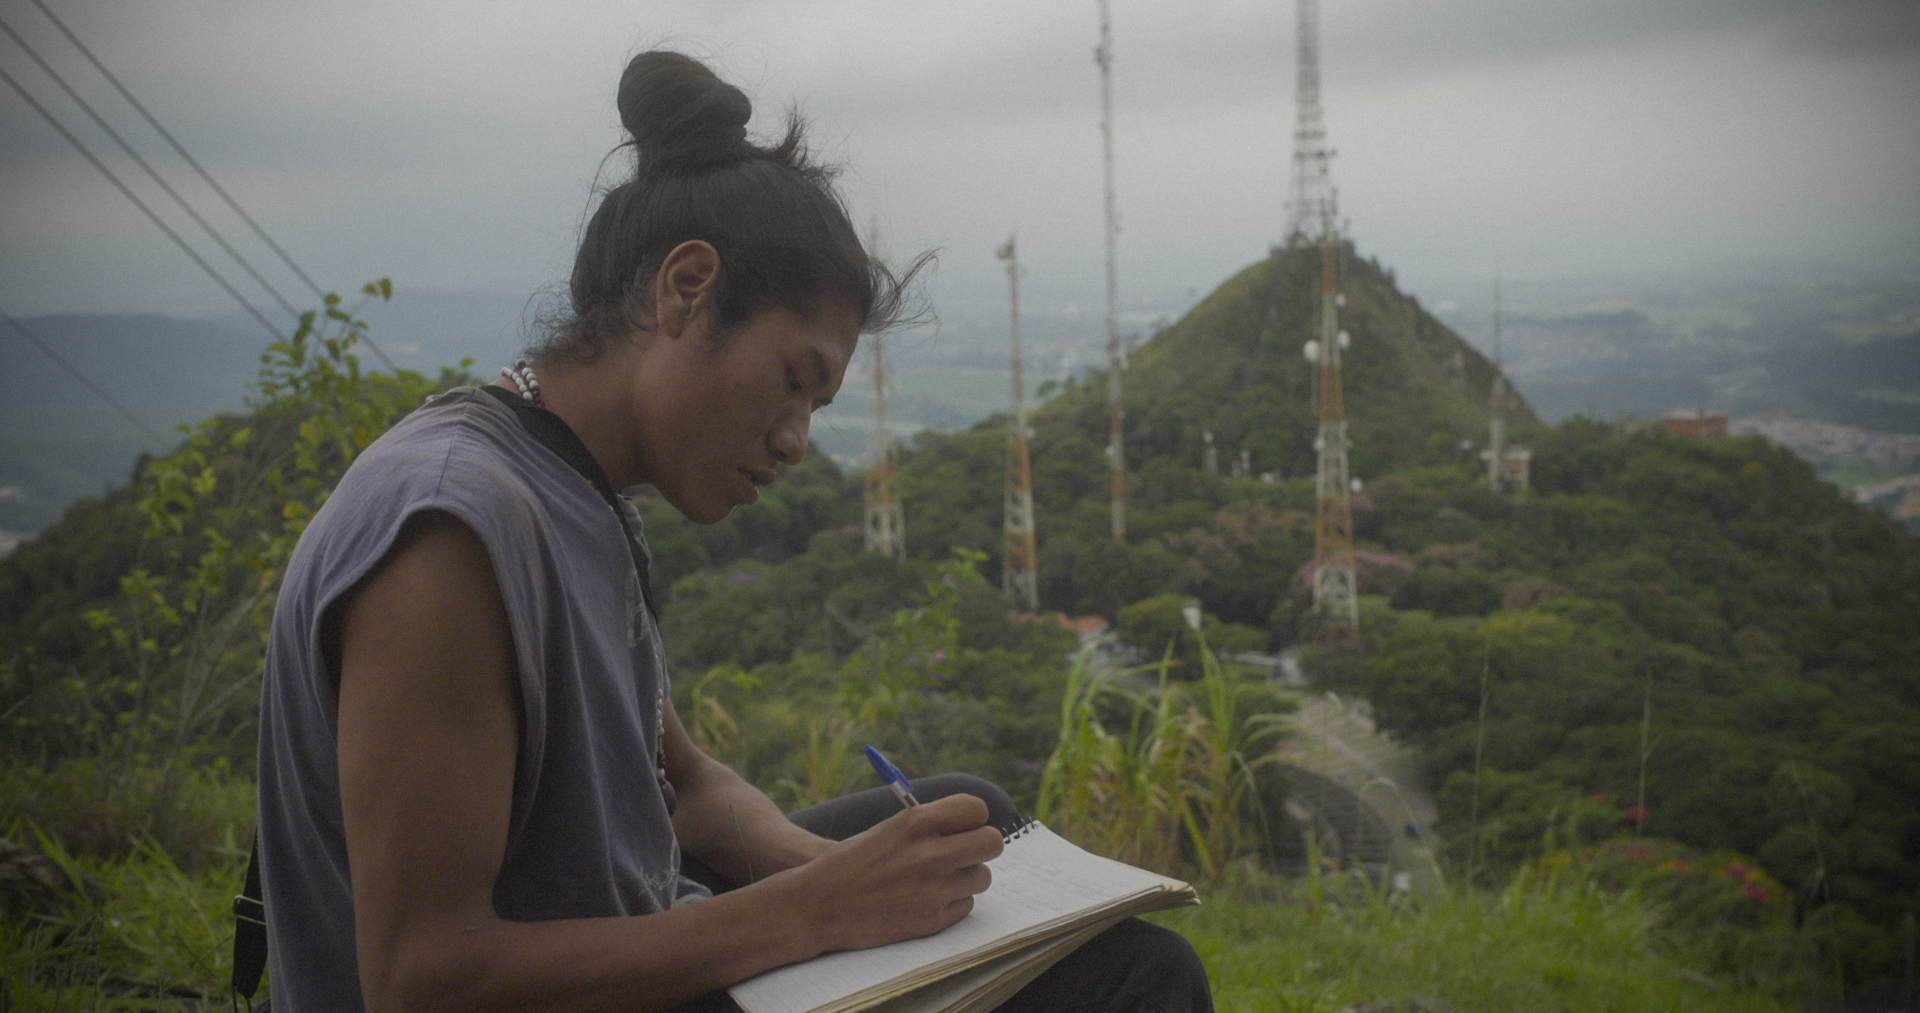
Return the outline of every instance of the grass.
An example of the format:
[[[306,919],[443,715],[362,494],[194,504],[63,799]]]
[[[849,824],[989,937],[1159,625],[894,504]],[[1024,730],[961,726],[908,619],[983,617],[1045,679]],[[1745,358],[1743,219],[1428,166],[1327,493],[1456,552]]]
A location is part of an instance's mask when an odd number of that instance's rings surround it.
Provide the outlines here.
[[[0,923],[0,1010],[209,1010],[227,1007],[227,983],[231,965],[232,923],[229,905],[244,872],[245,853],[233,853],[190,874],[149,842],[113,860],[72,856],[49,839],[49,853],[70,871],[92,876],[105,890],[97,903],[77,894],[65,913]]]
[[[1692,1013],[1783,1013],[1790,1008],[1767,995],[1731,988],[1685,965],[1653,928],[1654,907],[1632,893],[1613,894],[1585,887],[1557,886],[1534,892],[1510,890],[1496,898],[1453,890],[1414,900],[1359,891],[1345,903],[1309,904],[1298,885],[1210,895],[1202,908],[1154,915],[1153,920],[1182,932],[1193,943],[1209,970],[1220,1013],[1332,1013],[1362,1001],[1423,995],[1451,1010],[1526,1010],[1532,1013],[1615,1013],[1674,1010]]]
[[[220,766],[197,769],[186,764],[126,764],[93,758],[61,761],[47,770],[20,761],[0,763],[0,833],[21,844],[31,844],[37,832],[51,835],[76,856],[104,859],[126,856],[141,848],[156,849],[190,872],[224,864],[233,852],[246,849],[253,828],[255,789],[250,779],[233,776]]]
[[[94,759],[60,762],[48,770],[16,762],[0,765],[0,831],[13,842],[45,850],[75,882],[89,877],[102,888],[95,894],[74,890],[61,912],[0,921],[0,1010],[192,1010],[225,1008],[232,942],[231,900],[243,878],[253,818],[254,785],[219,768],[195,770],[185,765],[123,765]]]
[[[1423,995],[1452,1010],[1520,1010],[1574,1013],[1653,1010],[1756,1013],[1786,1011],[1780,996],[1808,996],[1800,947],[1787,928],[1768,932],[1765,914],[1788,915],[1784,891],[1733,856],[1683,854],[1657,842],[1637,840],[1546,856],[1518,872],[1497,896],[1461,884],[1422,896],[1386,893],[1360,874],[1334,871],[1311,854],[1308,877],[1288,882],[1259,871],[1254,857],[1261,834],[1245,820],[1242,803],[1270,744],[1273,718],[1254,689],[1233,678],[1205,649],[1200,680],[1170,685],[1161,664],[1152,691],[1130,689],[1083,653],[1069,673],[1061,700],[1061,735],[1040,789],[1042,817],[1093,850],[1197,880],[1209,899],[1203,908],[1153,916],[1189,937],[1207,965],[1221,1012],[1334,1013],[1358,1002]],[[44,771],[21,765],[0,768],[0,824],[16,842],[41,844],[73,877],[90,876],[105,888],[92,897],[76,891],[63,914],[0,923],[0,1011],[11,1010],[210,1009],[224,1005],[233,931],[228,905],[243,873],[254,786],[219,769],[201,772],[69,762]],[[812,792],[830,793],[848,749],[844,728],[817,726],[806,765]],[[717,709],[701,734],[721,735],[732,720]]]
[[[1615,894],[1582,875],[1521,877],[1500,896],[1454,890],[1417,899],[1378,893],[1356,875],[1332,873],[1290,883],[1259,874],[1243,859],[1232,862],[1202,908],[1153,916],[1191,939],[1207,964],[1221,1013],[1333,1013],[1359,1001],[1425,995],[1453,1010],[1605,1011],[1648,1010],[1772,1013],[1788,1009],[1765,992],[1735,987],[1710,959],[1688,955],[1707,949],[1691,927],[1662,928],[1660,914],[1673,902],[1629,888]],[[227,905],[243,873],[245,853],[225,845],[203,844],[197,866],[185,870],[152,837],[140,837],[111,854],[71,854],[51,837],[42,842],[64,867],[96,878],[104,889],[97,903],[77,895],[64,915],[0,925],[0,1010],[208,1010],[225,1007],[232,927]],[[244,783],[198,784],[210,810]],[[36,839],[16,824],[15,840]]]

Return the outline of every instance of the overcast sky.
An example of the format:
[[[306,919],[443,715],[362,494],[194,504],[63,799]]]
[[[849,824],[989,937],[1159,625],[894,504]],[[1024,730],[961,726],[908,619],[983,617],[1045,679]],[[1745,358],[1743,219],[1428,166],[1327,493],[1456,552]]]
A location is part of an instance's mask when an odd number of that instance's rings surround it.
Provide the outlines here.
[[[889,251],[943,250],[931,291],[947,313],[982,313],[1004,284],[992,251],[1017,227],[1034,312],[1095,311],[1102,297],[1096,5],[1086,2],[840,0],[423,4],[393,0],[177,0],[134,4],[45,0],[322,284],[344,288],[386,274],[401,288],[489,292],[518,300],[564,278],[595,173],[620,137],[613,92],[629,55],[662,43],[702,56],[756,100],[756,127],[771,130],[790,102],[810,116],[815,142],[849,164],[843,185],[858,222],[876,216]],[[1726,258],[1809,258],[1920,269],[1920,0],[1324,0],[1323,95],[1342,207],[1363,254],[1377,255],[1415,293],[1501,272],[1513,278],[1667,269]],[[1176,311],[1264,253],[1282,232],[1293,113],[1293,6],[1285,0],[1161,3],[1113,0],[1114,80],[1123,299],[1137,311]],[[0,307],[17,315],[64,311],[230,312],[233,304],[11,90],[0,87]],[[28,0],[3,0],[1,16],[168,172],[180,166]],[[0,38],[0,64],[129,179],[134,170],[10,39]]]

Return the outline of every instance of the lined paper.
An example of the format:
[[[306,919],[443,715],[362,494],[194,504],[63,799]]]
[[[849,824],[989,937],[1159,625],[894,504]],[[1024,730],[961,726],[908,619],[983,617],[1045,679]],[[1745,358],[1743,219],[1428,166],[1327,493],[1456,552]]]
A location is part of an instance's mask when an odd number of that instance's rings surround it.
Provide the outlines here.
[[[733,987],[729,992],[747,1013],[808,1013],[872,991],[874,1000],[896,995],[958,969],[1018,950],[1070,927],[1100,921],[1105,912],[1124,908],[1148,894],[1187,891],[1186,884],[1087,853],[1036,823],[1008,843],[1002,855],[989,864],[994,876],[989,890],[977,896],[971,913],[939,934],[867,950],[835,953],[763,974]]]

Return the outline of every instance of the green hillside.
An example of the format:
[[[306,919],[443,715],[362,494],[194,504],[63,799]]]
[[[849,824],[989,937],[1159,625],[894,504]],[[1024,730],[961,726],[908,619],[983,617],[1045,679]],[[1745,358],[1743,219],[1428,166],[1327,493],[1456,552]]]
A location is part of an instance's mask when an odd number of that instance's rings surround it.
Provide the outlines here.
[[[1252,472],[1310,475],[1315,466],[1312,444],[1318,414],[1312,395],[1318,368],[1303,358],[1303,344],[1317,335],[1320,251],[1306,248],[1258,262],[1228,280],[1177,322],[1152,337],[1132,355],[1125,376],[1126,442],[1130,468],[1161,456],[1198,466],[1204,429],[1214,434],[1223,469],[1241,447],[1250,450]],[[1460,439],[1485,442],[1492,364],[1396,286],[1391,274],[1346,246],[1341,255],[1342,326],[1353,338],[1344,360],[1346,400],[1353,442],[1350,463],[1362,478],[1417,464],[1451,460]],[[1097,373],[1034,413],[1035,428],[1064,425],[1104,446],[1107,430],[1105,374]],[[1521,430],[1538,424],[1531,409],[1519,398],[1509,422]]]
[[[1920,897],[1920,539],[1823,484],[1801,460],[1757,438],[1700,440],[1577,419],[1544,429],[1522,405],[1513,431],[1535,449],[1532,493],[1496,496],[1461,439],[1481,440],[1490,367],[1369,262],[1346,258],[1349,414],[1354,427],[1364,655],[1303,653],[1302,664],[1321,687],[1372,701],[1380,726],[1419,751],[1438,799],[1435,833],[1448,880],[1470,890],[1603,848],[1627,885],[1655,898],[1665,924],[1695,924],[1720,943],[1710,966],[1737,976],[1773,962],[1746,931],[1776,926],[1817,951],[1820,976],[1862,988],[1896,966],[1901,922]],[[693,526],[641,489],[680,708],[691,732],[787,802],[826,798],[859,780],[851,744],[871,740],[919,770],[974,768],[1033,801],[1071,705],[1111,726],[1086,742],[1131,742],[1127,708],[1157,700],[1188,746],[1229,725],[1187,706],[1202,695],[1190,642],[1166,694],[1079,700],[1061,669],[1073,637],[1054,624],[1011,617],[990,557],[979,576],[952,551],[1000,552],[1005,419],[953,435],[923,434],[903,457],[901,481],[911,557],[905,564],[861,552],[860,480],[818,453],[721,525]],[[338,371],[336,356],[273,352],[252,414],[209,423],[171,455],[145,462],[137,485],[80,505],[0,568],[0,796],[0,820],[62,818],[62,837],[122,855],[129,833],[164,835],[183,771],[248,772],[261,627],[282,552],[353,453],[434,384]],[[1128,378],[1129,539],[1117,545],[1107,531],[1105,377],[1088,376],[1035,411],[1033,455],[1043,608],[1114,618],[1123,641],[1156,655],[1182,626],[1177,594],[1201,599],[1207,638],[1223,654],[1300,645],[1305,600],[1295,576],[1313,554],[1311,369],[1298,352],[1312,325],[1314,257],[1294,253],[1247,269],[1137,351]],[[104,771],[98,797],[133,814],[88,838],[38,784],[73,784]],[[1217,680],[1210,713],[1271,714],[1272,687],[1237,668]],[[1201,469],[1201,429],[1215,433],[1222,472]],[[1226,471],[1244,444],[1255,475]]]
[[[1108,533],[1106,374],[1093,372],[1033,411],[1032,457],[1043,607],[1113,617],[1121,606],[1165,592],[1187,590],[1226,620],[1265,629],[1272,620],[1286,575],[1312,554],[1312,481],[1317,413],[1312,391],[1318,372],[1301,351],[1317,330],[1319,251],[1297,250],[1254,264],[1227,281],[1188,313],[1135,350],[1124,378],[1125,436],[1129,481],[1128,546],[1116,546]],[[1351,470],[1364,481],[1406,468],[1477,460],[1461,441],[1485,442],[1492,365],[1396,286],[1390,273],[1346,247],[1342,256],[1343,326],[1353,337],[1345,359],[1345,394],[1352,437]],[[910,554],[936,560],[955,544],[987,550],[989,577],[998,577],[1006,419],[998,415],[959,435],[922,433],[902,462],[901,493],[907,508]],[[1517,398],[1511,430],[1521,437],[1539,425],[1530,407]],[[1215,436],[1220,473],[1201,470],[1204,430]],[[1249,453],[1248,476],[1231,475],[1242,449]]]

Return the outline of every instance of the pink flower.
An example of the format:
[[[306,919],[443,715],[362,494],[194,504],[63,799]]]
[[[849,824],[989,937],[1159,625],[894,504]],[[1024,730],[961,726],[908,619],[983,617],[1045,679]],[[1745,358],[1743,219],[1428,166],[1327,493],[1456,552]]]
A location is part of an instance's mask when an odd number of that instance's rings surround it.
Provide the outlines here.
[[[1637,825],[1643,822],[1649,816],[1649,810],[1647,806],[1643,805],[1636,805],[1629,808],[1626,813],[1627,819]]]
[[[1639,860],[1648,857],[1650,853],[1647,848],[1637,847],[1627,847],[1625,850],[1626,857],[1633,860]]]
[[[1594,801],[1601,803],[1606,803],[1606,795],[1603,791],[1595,794]]]
[[[1727,869],[1725,873],[1728,877],[1746,880],[1750,868],[1744,864],[1735,864]]]
[[[1767,893],[1765,889],[1757,884],[1749,883],[1744,886],[1742,891],[1743,895],[1748,899],[1758,902],[1764,902],[1767,897]]]
[[[1673,862],[1674,871],[1678,873],[1686,873],[1689,867],[1685,861],[1676,859]]]

